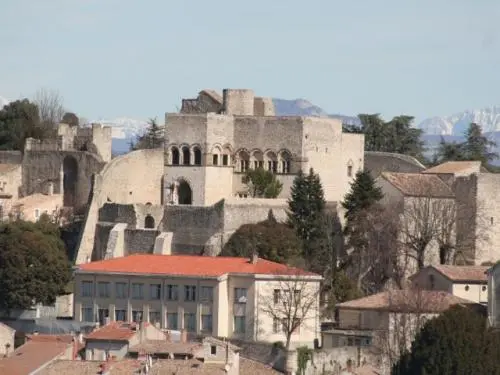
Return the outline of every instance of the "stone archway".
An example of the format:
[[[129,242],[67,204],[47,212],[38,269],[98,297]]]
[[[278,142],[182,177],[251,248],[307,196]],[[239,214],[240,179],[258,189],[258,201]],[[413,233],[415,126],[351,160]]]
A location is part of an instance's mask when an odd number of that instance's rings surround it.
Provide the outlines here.
[[[154,218],[150,215],[148,213],[145,218],[144,227],[148,229],[154,229],[155,227],[155,222]]]
[[[178,204],[185,205],[191,205],[192,203],[192,190],[188,182],[184,180],[180,180],[178,183]]]
[[[63,161],[63,203],[64,207],[75,207],[77,199],[78,168],[78,164],[76,159],[72,156],[66,156]]]

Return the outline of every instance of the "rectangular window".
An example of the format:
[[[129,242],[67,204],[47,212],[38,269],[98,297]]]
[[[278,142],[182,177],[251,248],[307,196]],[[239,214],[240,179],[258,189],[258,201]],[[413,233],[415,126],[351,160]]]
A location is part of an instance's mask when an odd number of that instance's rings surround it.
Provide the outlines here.
[[[273,317],[273,333],[278,333],[282,332],[283,328],[283,327],[281,319],[279,319],[275,317],[274,319]]]
[[[207,332],[211,332],[212,330],[212,314],[203,314],[201,318],[201,330]]]
[[[158,311],[151,311],[150,309],[149,314],[149,323],[153,324],[153,325],[157,323],[161,324],[161,320],[160,322],[161,317],[161,313]]]
[[[98,297],[104,298],[108,298],[111,297],[110,287],[110,283],[108,282],[98,282],[97,288],[98,292]]]
[[[195,332],[196,330],[196,314],[194,313],[184,313],[184,329],[185,329],[189,332]]]
[[[92,307],[82,307],[81,311],[82,317],[82,321],[85,322],[94,322],[93,309]]]
[[[136,322],[141,322],[143,319],[143,311],[141,310],[132,310],[132,321],[138,323]]]
[[[177,330],[178,328],[178,313],[167,312],[167,328],[173,330]]]
[[[176,285],[167,285],[166,290],[166,299],[170,301],[177,301],[178,299],[178,286]]]
[[[135,299],[142,299],[144,298],[143,291],[143,284],[141,283],[133,283],[132,286],[132,298]]]
[[[281,294],[279,289],[274,289],[273,294],[273,298],[274,304],[278,304],[280,301],[280,294]]]
[[[245,318],[245,316],[235,316],[234,319],[234,333],[240,334],[245,333],[246,329]]]
[[[347,173],[348,177],[352,177],[353,167],[349,165],[347,168]]]
[[[227,156],[226,154],[222,156],[222,161],[224,166],[227,166],[229,163],[229,159],[228,154]]]
[[[216,345],[211,345],[211,350],[210,354],[212,355],[216,355],[217,353],[217,349]]]
[[[109,309],[101,308],[99,308],[98,311],[98,320],[100,324],[100,325],[104,326],[106,323],[106,318],[110,317],[109,316]]]
[[[185,288],[185,296],[184,300],[187,301],[195,301],[196,299],[196,286],[188,285],[186,285]]]
[[[213,156],[213,162],[212,164],[216,166],[217,164],[218,166],[218,156],[219,155],[215,154]]]
[[[247,301],[247,289],[245,288],[235,288],[234,291],[234,302],[237,303],[246,303]]]
[[[93,297],[93,282],[91,281],[82,281],[81,286],[81,296],[84,297]]]
[[[39,209],[35,209],[34,212],[35,220],[38,220],[40,217],[40,211]]]
[[[119,309],[115,310],[115,321],[127,321],[126,310],[122,310]]]
[[[128,294],[127,291],[127,283],[122,282],[118,282],[116,283],[115,284],[115,298],[120,299],[126,299]]]
[[[213,287],[206,286],[202,286],[201,289],[201,296],[200,294],[201,301],[205,301],[212,302],[213,300]]]
[[[150,287],[150,299],[154,300],[158,300],[161,299],[161,284],[151,284]]]

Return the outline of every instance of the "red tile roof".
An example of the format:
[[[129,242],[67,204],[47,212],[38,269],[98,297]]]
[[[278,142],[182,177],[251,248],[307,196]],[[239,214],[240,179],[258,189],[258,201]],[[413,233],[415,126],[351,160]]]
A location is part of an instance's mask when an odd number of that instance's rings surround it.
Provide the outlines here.
[[[395,312],[403,312],[410,313],[414,312],[427,313],[439,313],[445,311],[454,305],[461,304],[469,305],[470,304],[476,304],[472,301],[464,299],[443,291],[434,291],[410,289],[408,290],[395,290],[379,293],[354,300],[341,303],[336,306],[339,308],[349,310],[371,310]]]
[[[40,342],[59,342],[68,344],[73,342],[74,338],[74,336],[70,334],[57,335],[45,334],[28,334],[26,336],[29,341]]]
[[[487,276],[486,272],[491,267],[487,266],[466,266],[444,265],[433,265],[432,267],[452,281],[457,282],[476,282],[487,283]]]
[[[254,265],[248,258],[230,257],[219,257],[183,255],[133,254],[128,256],[93,262],[80,265],[79,270],[89,272],[152,274],[207,277],[218,277],[228,273],[233,274],[255,274],[278,275],[294,275],[315,276],[319,277],[319,275],[302,270],[259,258]]]
[[[100,328],[95,329],[95,330],[86,336],[86,340],[98,340],[121,341],[128,341],[137,333],[136,329],[137,323],[115,322],[110,322],[110,323]]]

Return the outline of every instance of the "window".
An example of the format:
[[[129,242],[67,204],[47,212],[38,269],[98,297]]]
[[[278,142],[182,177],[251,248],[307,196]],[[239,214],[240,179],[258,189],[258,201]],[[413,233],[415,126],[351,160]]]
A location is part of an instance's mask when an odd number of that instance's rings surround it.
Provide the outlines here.
[[[184,329],[188,331],[189,332],[195,332],[196,330],[196,314],[194,313],[184,313]]]
[[[207,301],[212,302],[213,300],[213,287],[206,286],[202,286],[201,289],[201,295],[200,297],[202,301]]]
[[[469,291],[470,288],[469,285],[466,285],[465,287],[465,291]]]
[[[126,310],[120,309],[116,309],[115,312],[115,321],[127,321]]]
[[[100,324],[101,325],[105,325],[106,321],[106,317],[107,319],[109,316],[109,310],[105,308],[99,308],[98,311],[98,320]]]
[[[279,289],[275,289],[273,292],[273,298],[274,304],[278,304],[280,301],[280,291]]]
[[[494,217],[490,217],[490,222],[492,226],[494,223]]]
[[[212,355],[216,355],[217,353],[217,349],[216,345],[211,345],[210,350],[210,354]]]
[[[487,287],[486,286],[482,286],[482,290],[483,292],[487,290]]]
[[[179,150],[175,147],[173,147],[172,150],[172,165],[179,165],[180,155]]]
[[[347,169],[347,173],[348,177],[352,177],[353,169],[352,165],[348,165]]]
[[[202,314],[201,319],[201,330],[209,332],[213,331],[212,330],[212,314]]]
[[[178,299],[178,286],[176,285],[167,285],[166,290],[166,299],[170,301],[177,301]]]
[[[274,317],[273,320],[273,333],[278,333],[282,332],[283,328],[283,325],[281,319]]]
[[[98,282],[97,288],[98,290],[98,297],[104,298],[108,298],[111,296],[110,287],[110,283],[108,282]]]
[[[151,284],[150,287],[150,299],[157,300],[161,299],[161,284]]]
[[[143,311],[141,310],[132,310],[132,321],[134,322],[138,322],[142,321],[143,317]]]
[[[35,220],[38,220],[40,216],[40,211],[39,209],[35,209],[34,212]]]
[[[93,322],[94,320],[93,312],[93,308],[91,307],[82,307],[81,309],[82,321],[85,322]]]
[[[242,172],[246,172],[249,168],[249,161],[247,160],[240,160],[240,171]]]
[[[219,155],[215,154],[211,157],[213,157],[212,164],[214,165],[218,165],[218,156]]]
[[[300,290],[294,290],[294,295],[293,293],[294,300],[297,305],[300,304],[301,295]]]
[[[227,155],[223,155],[222,158],[222,164],[225,166],[229,165],[229,156]]]
[[[185,288],[185,295],[184,300],[187,301],[195,301],[196,299],[196,286],[188,285],[186,285]]]
[[[234,333],[241,334],[241,333],[245,333],[245,326],[246,328],[245,320],[245,316],[235,316],[234,319]]]
[[[190,152],[189,148],[185,147],[183,147],[182,150],[183,161],[183,165],[190,165]]]
[[[194,151],[194,164],[197,165],[201,165],[202,163],[202,154],[200,149],[199,148],[195,148]]]
[[[247,301],[247,289],[245,288],[235,288],[234,291],[234,295],[235,303],[246,303]]]
[[[149,323],[153,324],[160,323],[161,325],[161,313],[157,311],[151,311],[150,309],[149,314]]]
[[[91,281],[82,281],[81,286],[81,296],[84,297],[92,297],[93,295],[93,282]]]
[[[132,286],[132,298],[135,299],[143,299],[143,284],[141,283],[133,283]]]
[[[167,312],[167,328],[173,330],[177,330],[178,328],[178,313]]]
[[[127,283],[121,282],[117,282],[115,285],[115,298],[120,299],[126,299],[127,297]]]

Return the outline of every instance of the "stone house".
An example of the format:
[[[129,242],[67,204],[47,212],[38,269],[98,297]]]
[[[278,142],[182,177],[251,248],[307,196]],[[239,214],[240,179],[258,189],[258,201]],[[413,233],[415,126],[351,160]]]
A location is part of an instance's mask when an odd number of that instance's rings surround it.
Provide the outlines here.
[[[444,265],[436,264],[425,267],[410,278],[413,287],[419,289],[445,291],[458,297],[486,305],[488,302],[488,286],[487,271],[489,267],[485,266],[466,266]]]
[[[20,188],[22,184],[22,170],[21,165],[15,164],[0,164],[0,219],[4,220],[4,219],[8,218],[9,213],[12,211],[13,203],[18,200]]]
[[[278,311],[289,298],[301,299],[296,311],[300,326],[292,333],[291,342],[293,346],[307,345],[312,347],[315,339],[319,339],[319,288],[322,277],[315,274],[258,258],[212,257],[203,256],[134,254],[129,256],[82,264],[75,272],[74,317],[75,321],[120,321],[135,322],[142,320],[170,330],[184,329],[191,333],[220,337],[268,342],[285,341],[283,326],[291,316],[271,314],[272,309]]]

